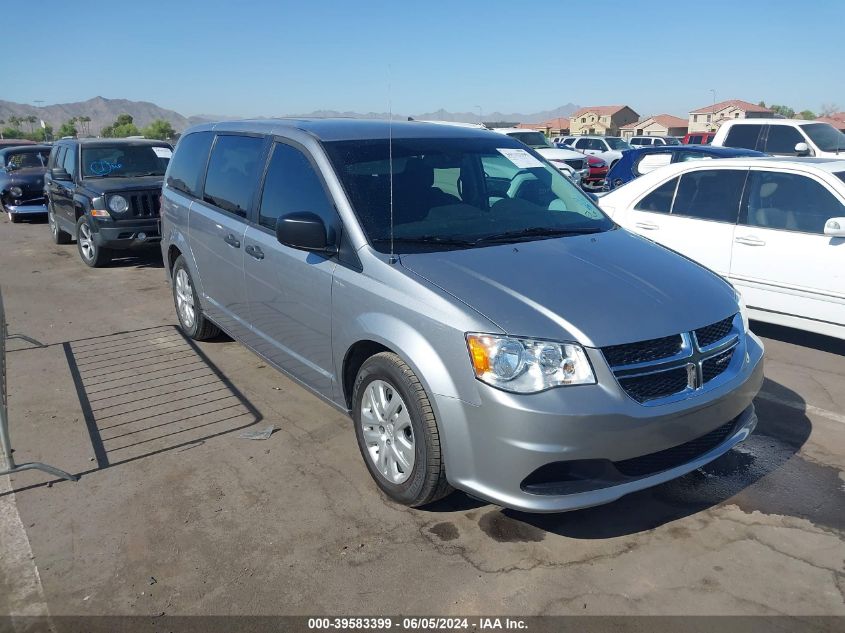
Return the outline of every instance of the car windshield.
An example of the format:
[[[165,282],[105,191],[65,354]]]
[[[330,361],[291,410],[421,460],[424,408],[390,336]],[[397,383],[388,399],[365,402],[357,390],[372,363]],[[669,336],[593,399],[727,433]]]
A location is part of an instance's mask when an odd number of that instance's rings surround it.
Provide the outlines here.
[[[26,151],[12,154],[6,153],[6,168],[17,169],[45,167],[49,156],[49,150],[38,150],[34,151]]]
[[[679,145],[681,144],[679,140],[677,138],[673,137],[665,137],[664,139],[666,144],[669,145]]]
[[[126,145],[82,147],[82,174],[84,178],[124,177],[128,178],[148,175],[153,176],[163,176],[171,155],[170,146]]]
[[[620,138],[609,137],[605,137],[604,141],[605,140],[612,150],[623,150],[632,149],[632,147],[625,141]]]
[[[550,144],[543,133],[539,132],[516,132],[514,133],[508,133],[508,135],[531,147],[536,148],[550,147]]]
[[[801,126],[801,127],[821,151],[830,152],[845,152],[845,134],[826,123],[815,123]]]
[[[581,190],[544,160],[515,141],[503,136],[500,138],[394,139],[392,143],[392,180],[389,143],[387,139],[327,142],[325,147],[368,239],[376,250],[387,254],[391,247],[391,199],[393,227],[392,236],[395,251],[399,253],[486,246],[493,243],[514,242],[605,231],[615,226]]]

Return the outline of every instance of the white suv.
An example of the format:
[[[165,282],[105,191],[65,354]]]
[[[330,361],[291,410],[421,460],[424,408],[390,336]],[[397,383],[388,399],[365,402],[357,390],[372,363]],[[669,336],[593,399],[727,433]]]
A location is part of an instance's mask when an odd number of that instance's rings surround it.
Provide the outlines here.
[[[806,120],[778,119],[742,119],[726,121],[718,130],[712,142],[713,146],[753,149],[775,155],[788,156],[807,156],[845,158],[845,135],[827,123]]]
[[[576,150],[585,154],[597,156],[606,162],[611,169],[622,156],[622,151],[632,149],[631,145],[619,137],[587,136],[578,136],[574,142],[570,141],[567,143]]]
[[[633,136],[627,141],[630,145],[635,147],[650,146],[680,145],[681,143],[677,138],[669,136],[649,136],[643,135],[641,136]]]
[[[575,183],[580,185],[583,179],[589,176],[589,166],[583,154],[573,150],[557,148],[551,144],[543,133],[539,131],[520,128],[494,128],[493,131],[512,137],[534,149],[560,171]]]

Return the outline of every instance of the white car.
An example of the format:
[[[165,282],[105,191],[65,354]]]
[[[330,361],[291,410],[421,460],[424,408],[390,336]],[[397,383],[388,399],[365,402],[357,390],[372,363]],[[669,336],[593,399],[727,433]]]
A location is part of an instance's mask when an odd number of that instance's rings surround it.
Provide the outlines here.
[[[574,141],[567,141],[567,144],[576,150],[585,154],[597,156],[606,162],[611,169],[622,156],[622,151],[633,149],[628,143],[619,137],[587,136],[577,136]]]
[[[845,135],[828,123],[805,120],[783,119],[754,119],[729,120],[721,125],[712,141],[713,146],[753,149],[774,155],[785,156],[807,156],[837,158],[845,158]]]
[[[518,128],[494,128],[493,131],[507,135],[518,140],[534,149],[560,171],[574,182],[580,185],[583,179],[589,176],[589,166],[583,154],[573,150],[556,148],[552,145],[541,131]]]
[[[792,158],[743,158],[677,163],[652,171],[598,199],[598,205],[620,225],[691,258],[727,278],[743,295],[752,318],[845,339],[845,156],[843,160]]]

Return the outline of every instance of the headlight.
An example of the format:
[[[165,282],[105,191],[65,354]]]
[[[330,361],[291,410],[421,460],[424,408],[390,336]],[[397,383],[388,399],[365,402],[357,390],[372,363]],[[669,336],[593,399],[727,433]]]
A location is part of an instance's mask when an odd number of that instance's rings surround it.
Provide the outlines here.
[[[748,310],[741,292],[734,286],[735,297],[740,309],[740,313],[743,325],[744,332],[747,333],[749,332],[749,321]]]
[[[9,192],[11,196],[15,198],[19,198],[22,197],[23,193],[22,189],[17,186],[13,186],[9,188]]]
[[[563,343],[486,334],[468,333],[466,338],[471,360],[476,377],[483,382],[503,390],[518,393],[534,393],[555,387],[566,385],[595,384],[596,380],[584,349],[577,344]]]
[[[118,195],[114,195],[109,198],[108,205],[109,209],[113,212],[117,213],[121,213],[125,212],[128,208],[128,203],[126,199],[122,196]]]

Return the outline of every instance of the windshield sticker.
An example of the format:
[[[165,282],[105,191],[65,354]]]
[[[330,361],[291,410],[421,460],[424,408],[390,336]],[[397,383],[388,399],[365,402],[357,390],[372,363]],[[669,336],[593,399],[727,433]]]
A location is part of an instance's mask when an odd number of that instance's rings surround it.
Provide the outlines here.
[[[519,168],[524,169],[543,167],[543,164],[528,152],[522,149],[506,148],[497,148],[497,151]]]
[[[170,148],[162,147],[152,147],[153,150],[157,157],[162,158],[166,158],[168,159],[172,157],[172,151]]]
[[[92,162],[89,166],[89,170],[93,175],[100,176],[104,176],[109,174],[113,171],[122,169],[123,165],[117,162],[113,162],[106,160],[98,160]]]

